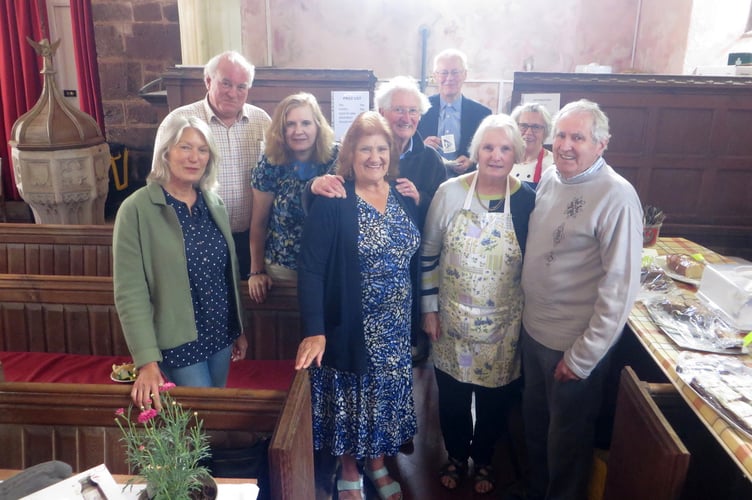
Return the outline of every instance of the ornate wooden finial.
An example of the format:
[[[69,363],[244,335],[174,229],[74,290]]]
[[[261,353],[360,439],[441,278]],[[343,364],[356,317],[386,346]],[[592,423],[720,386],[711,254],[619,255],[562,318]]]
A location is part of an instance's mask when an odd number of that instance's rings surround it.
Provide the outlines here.
[[[53,69],[52,58],[60,44],[61,40],[59,39],[55,42],[51,44],[48,39],[42,39],[41,41],[37,42],[27,36],[26,39],[34,49],[38,55],[42,56],[44,60],[44,64],[42,72]]]

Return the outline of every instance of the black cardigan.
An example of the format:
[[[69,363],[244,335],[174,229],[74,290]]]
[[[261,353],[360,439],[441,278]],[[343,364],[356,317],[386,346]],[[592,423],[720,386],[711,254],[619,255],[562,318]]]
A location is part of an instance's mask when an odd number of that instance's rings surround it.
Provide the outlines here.
[[[346,181],[345,186],[347,198],[314,197],[304,227],[298,267],[298,297],[304,337],[326,334],[326,346],[321,364],[340,370],[360,374],[366,373],[368,364],[363,327],[362,301],[360,291],[362,287],[358,255],[358,242],[359,228],[357,216],[357,195],[352,181]],[[391,191],[417,228],[417,208],[413,200],[404,198],[392,186]],[[414,286],[418,279],[417,251],[410,264],[410,274]],[[413,299],[413,309],[418,300]],[[413,321],[417,319],[413,310]]]

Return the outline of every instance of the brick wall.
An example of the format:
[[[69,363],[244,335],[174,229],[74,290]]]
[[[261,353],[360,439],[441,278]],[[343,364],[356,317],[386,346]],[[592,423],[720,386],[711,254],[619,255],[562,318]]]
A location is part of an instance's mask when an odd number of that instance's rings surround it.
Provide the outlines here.
[[[111,144],[121,144],[129,149],[129,162],[130,180],[133,185],[143,184],[143,179],[150,169],[151,157],[157,126],[168,111],[166,104],[151,104],[139,96],[139,90],[145,85],[160,77],[167,67],[180,63],[181,55],[177,0],[92,0],[92,10],[107,141]]]

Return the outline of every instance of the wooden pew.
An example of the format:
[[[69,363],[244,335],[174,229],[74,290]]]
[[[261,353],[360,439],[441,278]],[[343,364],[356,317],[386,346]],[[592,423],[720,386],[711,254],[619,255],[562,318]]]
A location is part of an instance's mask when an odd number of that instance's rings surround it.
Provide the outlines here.
[[[112,276],[112,225],[69,225],[0,223],[0,273],[23,274],[104,276]]]
[[[112,225],[73,225],[0,223],[0,274],[64,276],[98,276],[107,277],[112,275],[112,257],[111,253]],[[45,314],[58,331],[62,331],[61,322],[95,322],[100,331],[120,354],[128,354],[124,347],[116,315],[101,307],[88,307],[85,312],[79,307],[67,307],[64,318],[60,307],[54,308],[30,306],[23,311],[19,310],[20,304],[43,300],[50,304],[62,304],[60,296],[74,290],[95,301],[88,304],[110,306],[115,303],[107,295],[105,282],[98,284],[84,280],[78,282],[30,280],[16,276],[8,279],[23,281],[20,292],[9,297],[10,290],[1,290],[0,303],[6,304],[6,297],[14,303],[15,313],[3,313],[14,316],[14,331],[19,331],[15,326],[43,320],[36,312]],[[244,281],[240,286],[245,313],[246,336],[249,342],[248,357],[252,359],[290,359],[294,357],[301,338],[296,286],[275,285],[265,302],[258,305],[248,297],[247,286]],[[55,339],[52,344],[54,353],[58,344],[63,339]],[[89,348],[94,351],[103,347],[99,345]],[[38,330],[39,326],[29,325],[28,328]],[[0,343],[0,350],[10,350]],[[95,297],[96,292],[102,292],[104,296]],[[42,339],[28,340],[39,343]],[[79,306],[87,303],[78,301]],[[51,287],[49,291],[42,290]]]
[[[112,277],[80,276],[58,276],[11,274],[0,274],[0,351],[64,352],[74,354],[129,355],[114,304]],[[246,334],[249,344],[247,359],[294,359],[301,338],[296,286],[275,285],[264,304],[255,304],[248,295],[247,287],[244,282],[241,286],[241,297],[244,307]]]
[[[129,390],[128,386],[0,382],[0,448],[22,451],[10,458],[0,457],[0,468],[18,469],[53,458],[68,462],[79,472],[104,461],[116,473],[127,473],[117,442],[120,432],[114,424],[113,413],[116,408],[127,406]],[[127,356],[128,352],[114,305],[112,278],[97,276],[56,276],[13,274],[0,274],[0,351],[24,351],[108,356]],[[311,412],[307,373],[298,373],[286,399],[284,391],[263,391],[240,389],[213,389],[175,388],[175,396],[201,413],[208,430],[274,432],[269,454],[272,498],[312,498],[313,456],[310,424]],[[253,303],[248,296],[246,286],[242,290],[249,345],[247,359],[293,359],[300,339],[295,287],[275,286],[266,302],[260,305]]]
[[[125,453],[120,442],[121,433],[115,422],[114,413],[117,408],[126,407],[130,401],[130,386],[122,385],[25,383],[18,382],[0,382],[0,446],[5,450],[0,456],[0,468],[21,469],[49,460],[61,460],[71,465],[75,471],[82,471],[104,462],[113,474],[131,474],[125,459]],[[198,412],[209,433],[246,432],[273,433],[270,449],[270,487],[271,499],[313,499],[313,460],[310,421],[310,396],[307,372],[298,372],[288,392],[283,391],[178,387],[171,391],[177,400]]]

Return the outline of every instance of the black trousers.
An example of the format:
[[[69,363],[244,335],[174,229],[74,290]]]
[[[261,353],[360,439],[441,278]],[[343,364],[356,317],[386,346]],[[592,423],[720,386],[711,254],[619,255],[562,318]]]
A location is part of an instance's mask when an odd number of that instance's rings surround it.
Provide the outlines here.
[[[232,234],[234,240],[236,252],[239,264],[239,270],[241,279],[245,280],[249,278],[250,270],[250,243],[249,238],[250,232],[248,231],[233,233]]]
[[[459,381],[439,369],[435,369],[439,398],[439,409],[440,425],[446,448],[449,456],[464,462],[470,456],[478,467],[491,464],[497,439],[506,428],[507,414],[512,403],[520,390],[519,379],[499,388],[489,388]],[[472,406],[472,398],[475,393],[475,422],[473,425]]]

